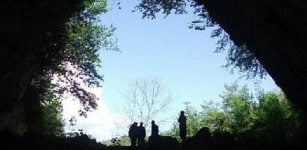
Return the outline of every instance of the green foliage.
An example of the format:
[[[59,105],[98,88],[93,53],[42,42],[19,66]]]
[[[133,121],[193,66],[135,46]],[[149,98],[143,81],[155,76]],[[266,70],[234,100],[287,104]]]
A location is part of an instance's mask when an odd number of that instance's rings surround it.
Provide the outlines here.
[[[83,107],[80,114],[85,116],[85,112],[96,108],[96,97],[92,94],[86,91],[83,87],[99,86],[102,79],[102,76],[98,74],[97,69],[100,65],[101,62],[98,53],[99,49],[118,50],[114,42],[110,38],[114,30],[113,26],[110,29],[104,26],[97,24],[98,18],[97,20],[96,15],[106,12],[106,0],[85,0],[80,7],[82,8],[65,24],[65,30],[64,34],[66,38],[63,45],[57,54],[53,55],[51,59],[46,59],[46,61],[55,60],[54,63],[44,67],[45,72],[41,75],[52,77],[56,75],[62,78],[60,81],[52,85],[52,89],[60,96],[64,93],[69,93],[74,96],[79,100]],[[60,86],[63,82],[67,84],[64,86]],[[81,83],[77,81],[81,81]]]
[[[197,133],[197,131],[201,128],[200,121],[200,115],[194,107],[190,106],[190,102],[186,102],[184,103],[185,105],[185,109],[184,111],[187,118],[188,118],[186,124],[187,122],[186,128],[187,126],[187,135],[190,136],[191,136]]]
[[[219,46],[217,47],[216,52],[221,52],[225,51],[226,48],[229,47],[227,51],[227,64],[224,66],[232,68],[232,72],[236,69],[237,69],[248,78],[253,77],[260,76],[258,77],[262,78],[267,75],[267,73],[265,69],[260,63],[257,59],[255,55],[248,49],[246,45],[237,46],[228,38],[229,39],[226,44],[222,42],[225,42],[221,36],[221,35],[216,36],[219,38],[218,42]]]
[[[98,20],[97,15],[106,12],[106,0],[80,0],[68,5],[75,6],[69,10],[61,10],[64,11],[70,11],[72,12],[71,16],[62,16],[62,22],[59,22],[55,17],[53,21],[58,23],[52,30],[47,32],[41,50],[38,54],[33,53],[41,62],[39,67],[34,74],[32,81],[28,88],[34,86],[40,88],[40,92],[36,93],[36,97],[43,95],[47,92],[49,92],[58,99],[62,99],[63,94],[68,94],[74,96],[75,99],[79,100],[83,107],[80,109],[80,115],[86,116],[86,112],[92,109],[95,109],[97,105],[96,103],[97,97],[86,90],[86,87],[95,87],[100,86],[102,79],[102,75],[98,74],[97,70],[101,63],[98,52],[100,49],[113,50],[118,50],[115,42],[111,38],[114,29],[113,27],[109,28],[98,24]],[[45,101],[42,99],[36,99],[39,101]],[[55,76],[60,79],[54,80]],[[60,4],[64,7],[67,4]]]
[[[165,131],[162,133],[160,134],[166,136],[170,136],[174,137],[178,140],[182,138],[180,138],[179,126],[177,122],[174,122],[172,125],[172,126],[169,130]]]
[[[85,8],[85,12],[82,13],[89,15],[88,16],[88,17],[90,16],[92,17],[96,17],[94,16],[101,14],[99,13],[105,12],[107,11],[106,7],[107,5],[107,1],[105,0],[86,0],[88,1],[84,1]]]
[[[255,116],[254,125],[250,128],[258,132],[253,135],[260,139],[269,139],[274,142],[281,141],[291,141],[292,138],[298,137],[298,132],[302,129],[301,124],[304,124],[303,120],[299,120],[299,112],[295,111],[294,108],[285,97],[284,94],[280,93],[269,92],[262,94],[259,98],[259,103],[257,106],[257,110],[254,111]]]
[[[161,11],[166,15],[168,15],[172,13],[173,10],[175,14],[182,14],[186,12],[185,7],[187,5],[187,1],[185,0],[141,0],[138,6],[135,8],[143,13],[143,18],[147,17],[152,19],[156,17],[156,13],[160,12]]]
[[[240,88],[237,84],[225,85],[225,92],[221,95],[222,103],[217,103],[215,104],[211,102],[202,104],[202,109],[198,111],[187,103],[185,111],[187,116],[187,130],[189,135],[193,135],[202,127],[208,127],[211,132],[228,132],[237,137],[248,137],[258,141],[283,142],[293,143],[293,139],[299,139],[301,132],[305,132],[304,127],[304,120],[300,119],[300,113],[286,98],[284,94],[280,92],[259,92],[257,97],[253,97],[251,93],[246,87]],[[178,127],[174,126],[168,133],[171,135],[177,135]]]
[[[211,35],[212,38],[218,38],[217,45],[218,45],[215,52],[222,52],[226,50],[228,54],[227,57],[227,62],[226,67],[231,67],[233,72],[236,68],[247,77],[253,77],[258,76],[262,78],[267,74],[265,69],[263,67],[259,62],[254,54],[246,47],[245,43],[233,43],[230,37],[218,24],[218,23],[212,20],[202,1],[198,0],[141,0],[139,4],[136,9],[143,13],[143,18],[147,17],[148,18],[155,18],[157,14],[161,12],[167,16],[173,12],[176,14],[181,14],[186,13],[188,8],[187,5],[189,5],[194,9],[194,13],[200,17],[191,23],[190,28],[194,28],[196,30],[204,30],[209,27],[213,27],[214,28]]]
[[[106,0],[88,0],[84,2],[84,9],[73,16],[66,24],[66,29],[67,39],[65,42],[64,49],[59,58],[58,63],[54,64],[54,66],[47,68],[52,74],[59,76],[61,80],[53,85],[56,93],[60,95],[64,93],[69,93],[79,100],[83,107],[80,111],[80,115],[86,116],[86,112],[91,109],[95,109],[97,105],[95,96],[84,89],[84,87],[98,87],[103,78],[97,71],[97,67],[100,67],[101,61],[99,57],[98,51],[102,49],[119,51],[118,50],[116,42],[111,39],[114,29],[115,30],[114,26],[109,28],[102,25],[98,24],[98,20],[97,15],[106,12]],[[64,82],[67,86],[60,86]]]
[[[102,144],[110,146],[129,146],[131,145],[130,140],[131,139],[127,136],[126,135],[122,136],[117,136],[111,139],[112,140],[103,141]]]
[[[201,118],[201,114],[198,112],[196,108],[190,105],[190,102],[186,102],[184,103],[185,107],[185,110],[184,108],[185,115],[187,118],[186,126],[187,128],[187,136],[191,136],[195,135],[202,126]],[[161,134],[166,135],[170,135],[180,140],[179,127],[179,126],[178,122],[174,122],[172,128],[169,130]]]
[[[226,85],[225,88],[226,90],[222,96],[221,96],[223,101],[224,111],[227,115],[231,118],[229,123],[230,125],[230,132],[235,133],[240,133],[245,131],[249,128],[251,116],[250,115],[253,108],[252,96],[249,93],[248,89],[245,86],[241,89],[239,89],[238,85],[234,84],[229,86]]]
[[[25,109],[24,111],[26,127],[28,132],[41,133],[39,134],[48,135],[63,136],[64,134],[64,121],[62,117],[62,106],[60,100],[56,98],[56,97],[52,91],[47,89],[49,82],[45,82],[38,85],[45,85],[44,88],[46,89],[41,89],[44,87],[39,86],[35,86],[35,84],[32,84],[27,90],[22,100],[24,101],[25,105],[24,104]]]
[[[47,131],[40,131],[43,132],[47,132],[47,134],[53,134],[58,135],[62,134],[63,128],[63,124],[61,116],[61,108],[59,100],[61,99],[62,94],[66,93],[70,94],[80,101],[83,107],[79,110],[79,115],[86,116],[86,112],[97,107],[96,97],[85,89],[85,87],[95,87],[100,86],[100,81],[102,80],[102,76],[98,74],[97,69],[100,65],[101,62],[98,53],[99,49],[105,49],[118,50],[116,46],[110,38],[114,30],[113,26],[110,29],[104,26],[97,24],[97,15],[106,12],[106,0],[85,0],[80,4],[80,8],[63,26],[65,29],[63,33],[65,38],[61,47],[48,58],[44,60],[46,65],[42,66],[43,72],[37,74],[33,81],[39,81],[31,83],[36,83],[36,87],[42,90],[34,96],[38,96],[38,102],[40,102],[40,112],[35,112],[41,115],[40,119],[34,121],[41,124],[35,127]],[[61,79],[53,84],[50,79],[54,78],[55,75]],[[53,45],[60,45],[56,41]],[[28,116],[28,118],[33,118],[33,116]]]
[[[200,113],[201,115],[201,126],[204,126],[209,128],[211,132],[218,131],[225,131],[229,132],[231,129],[229,122],[230,124],[230,119],[227,114],[223,112],[218,104],[214,104],[213,102],[209,102],[202,105],[201,104],[202,109]]]
[[[41,105],[42,109],[42,117],[43,115],[42,121],[42,125],[39,127],[42,128],[42,133],[48,135],[63,136],[64,134],[64,122],[62,114],[62,106],[58,99],[53,99],[46,103],[42,103]]]
[[[114,29],[113,27],[106,27],[98,23],[98,15],[106,12],[106,0],[70,0],[66,1],[56,0],[48,0],[44,1],[14,2],[7,1],[2,3],[7,10],[7,18],[14,18],[13,20],[9,19],[5,24],[8,29],[14,30],[8,32],[8,37],[5,42],[12,43],[13,46],[0,44],[2,50],[0,72],[3,77],[1,79],[1,95],[3,99],[0,105],[2,112],[10,114],[15,106],[23,105],[24,113],[20,122],[26,122],[28,130],[34,132],[40,132],[46,134],[61,135],[63,128],[60,103],[64,94],[72,95],[75,99],[79,100],[82,106],[79,115],[86,116],[86,112],[96,108],[97,104],[95,95],[86,90],[89,87],[96,87],[101,86],[102,77],[97,70],[101,63],[98,52],[100,49],[117,51],[116,42],[111,39]],[[15,118],[4,118],[9,122]],[[14,28],[17,23],[16,29],[10,28],[9,22]],[[6,126],[1,119],[1,125]]]

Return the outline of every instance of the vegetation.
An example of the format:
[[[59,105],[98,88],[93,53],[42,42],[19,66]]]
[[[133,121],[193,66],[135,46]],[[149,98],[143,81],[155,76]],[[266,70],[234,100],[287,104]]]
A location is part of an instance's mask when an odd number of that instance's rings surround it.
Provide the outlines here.
[[[82,105],[79,115],[86,117],[86,112],[95,109],[97,105],[95,95],[87,91],[87,87],[99,87],[103,78],[97,71],[101,63],[98,54],[98,49],[118,50],[111,38],[114,28],[108,28],[98,23],[97,15],[106,12],[106,0],[71,0],[65,1],[55,0],[20,2],[5,0],[0,3],[0,15],[3,20],[0,32],[3,37],[0,41],[0,85],[0,125],[1,137],[7,140],[0,142],[12,146],[4,149],[27,147],[24,149],[33,149],[33,145],[41,149],[50,144],[49,149],[56,149],[59,144],[69,149],[105,148],[104,146],[91,139],[86,135],[82,134],[66,138],[63,137],[63,120],[61,114],[61,98],[65,95],[69,95],[79,100]],[[188,119],[187,126],[189,136],[195,135],[203,125],[208,127],[213,134],[228,133],[239,139],[252,139],[268,148],[276,146],[295,145],[300,142],[306,134],[306,124],[298,109],[290,104],[283,93],[277,92],[260,92],[255,96],[250,93],[246,87],[240,88],[236,84],[225,87],[226,91],[222,95],[222,104],[207,103],[202,106],[202,110],[198,111],[187,103],[185,111]],[[219,37],[217,53],[228,49],[228,62],[227,66],[231,66],[252,76],[260,75],[260,78],[267,73],[254,54],[245,43],[240,41],[232,42],[229,35],[223,31],[219,25],[209,17],[209,13],[203,6],[200,0],[141,0],[136,9],[140,10],[147,17],[154,18],[156,13],[161,11],[167,15],[173,11],[178,14],[185,13],[188,4],[193,6],[200,19],[192,22],[191,28],[198,30],[203,30],[208,27],[215,27],[211,37]],[[159,81],[155,80],[148,81],[136,81],[127,93],[127,111],[133,113],[132,109],[137,108],[137,114],[130,113],[132,120],[138,120],[134,117],[141,118],[145,125],[169,104],[171,98],[170,93],[162,94],[164,91]],[[297,82],[288,85],[282,82],[287,94],[291,94],[298,104],[304,105],[298,101],[306,99],[303,95],[306,88]],[[287,76],[296,77],[302,74],[298,63],[286,62],[287,66],[283,68],[297,69],[288,74],[283,72]],[[178,130],[176,122],[168,133],[178,137]],[[120,145],[119,139],[114,139],[113,145]],[[14,137],[13,135],[25,135],[20,137]],[[281,78],[274,77],[281,83]],[[270,69],[269,62],[265,67]],[[284,50],[282,55],[288,55]],[[12,132],[7,134],[5,130]],[[127,137],[121,137],[127,141]],[[305,77],[299,78],[304,81]],[[292,87],[301,87],[296,89]]]
[[[146,127],[150,124],[151,120],[155,119],[165,111],[166,111],[169,106],[173,100],[173,98],[171,94],[162,83],[162,81],[157,79],[152,78],[149,78],[145,79],[137,79],[133,81],[131,81],[127,88],[123,93],[124,99],[125,97],[126,102],[124,106],[124,110],[127,115],[129,118],[131,123],[134,122],[139,121],[144,123],[144,127]]]
[[[302,118],[300,110],[295,107],[288,101],[283,93],[278,91],[270,92],[259,91],[255,94],[251,93],[246,86],[240,87],[235,83],[230,85],[225,85],[225,90],[221,95],[222,101],[214,103],[212,101],[203,103],[200,110],[193,107],[190,102],[185,102],[185,114],[187,118],[187,134],[189,138],[182,144],[183,149],[255,149],[305,149],[301,146],[305,144],[303,140],[306,133],[306,122],[304,118]],[[180,142],[178,123],[175,120],[172,128],[161,134],[162,136],[157,139],[151,141],[150,138],[147,144],[147,148],[159,149],[176,148],[179,143],[172,143],[174,136]],[[125,146],[129,145],[129,139],[126,135],[121,137],[117,137],[109,141],[105,141],[104,144],[116,146]],[[208,132],[205,130],[208,128]]]
[[[210,27],[215,27],[211,37],[218,37],[217,53],[226,50],[228,54],[227,58],[228,62],[226,65],[234,68],[238,68],[240,72],[244,73],[249,77],[253,77],[257,75],[261,77],[269,73],[276,83],[284,92],[290,101],[305,111],[307,111],[306,98],[306,87],[307,77],[304,76],[307,65],[299,60],[306,60],[307,56],[304,50],[307,48],[307,44],[302,44],[307,38],[302,35],[306,35],[305,29],[306,23],[306,14],[304,6],[300,1],[280,1],[275,3],[275,0],[263,1],[250,1],[247,3],[243,0],[232,1],[216,0],[141,0],[139,4],[136,8],[142,12],[144,17],[154,18],[157,13],[161,12],[167,15],[174,12],[178,14],[186,12],[188,5],[191,5],[195,13],[199,15],[199,19],[193,22],[191,27],[200,30]],[[302,24],[305,25],[301,27],[295,26],[284,26],[284,24]],[[297,18],[296,21],[287,18]],[[297,11],[292,11],[295,6]]]
[[[212,102],[203,104],[201,111],[198,111],[187,103],[186,104],[187,128],[189,136],[193,136],[203,127],[208,127],[213,134],[216,133],[226,132],[238,138],[249,138],[255,141],[269,142],[266,146],[284,142],[283,144],[295,144],[294,139],[299,140],[305,131],[305,121],[300,118],[300,112],[288,101],[283,93],[279,92],[261,92],[257,93],[257,96],[252,95],[246,87],[240,88],[237,84],[225,85],[225,92],[221,95],[222,103],[212,103]],[[175,126],[167,133],[179,137],[178,126]]]
[[[110,50],[118,50],[115,43],[111,38],[114,28],[112,27],[108,28],[100,24],[97,15],[106,12],[106,0],[80,0],[66,2],[58,1],[31,2],[19,4],[20,10],[10,9],[5,17],[14,18],[10,16],[15,11],[19,13],[25,11],[29,14],[33,14],[36,20],[32,22],[29,20],[24,23],[20,23],[20,30],[28,31],[27,27],[31,26],[38,29],[32,29],[34,34],[23,34],[27,39],[31,39],[37,42],[28,42],[24,48],[21,42],[16,40],[14,44],[21,49],[40,45],[26,51],[11,51],[9,45],[1,45],[3,52],[1,56],[2,65],[0,70],[1,76],[1,93],[2,99],[0,105],[2,111],[1,113],[0,130],[7,129],[18,134],[22,134],[26,131],[37,132],[43,130],[53,130],[45,133],[59,135],[62,130],[63,124],[60,115],[61,111],[60,104],[63,97],[69,95],[80,101],[83,107],[79,110],[79,115],[86,116],[86,112],[96,108],[96,104],[97,97],[88,91],[87,88],[101,86],[102,75],[98,74],[97,69],[101,62],[97,51],[101,49]],[[19,68],[18,72],[13,69],[5,70],[14,61],[19,61],[24,63],[17,63],[11,68]],[[27,20],[27,16],[20,14],[16,20]],[[6,2],[4,6],[16,5],[14,3]],[[27,55],[30,59],[24,60],[23,55]],[[8,28],[12,22],[5,22]],[[35,9],[28,9],[36,5]],[[17,36],[12,32],[10,36]]]
[[[126,135],[121,136],[115,137],[109,140],[103,141],[102,140],[102,144],[109,146],[129,146],[131,145],[130,140],[130,138]]]
[[[267,74],[266,71],[256,58],[252,51],[249,50],[247,46],[243,44],[241,45],[235,44],[231,39],[229,35],[219,26],[217,22],[213,20],[209,15],[208,11],[206,10],[205,6],[199,4],[199,0],[141,0],[136,9],[143,13],[143,18],[149,18],[154,19],[159,12],[161,12],[167,16],[172,13],[178,14],[182,14],[187,13],[188,6],[192,7],[193,11],[199,18],[196,20],[191,22],[190,28],[197,30],[204,30],[207,28],[213,28],[211,35],[212,38],[218,38],[217,47],[215,52],[223,52],[227,50],[228,55],[227,56],[227,62],[226,67],[231,67],[233,72],[235,68],[248,77],[254,77],[258,76],[262,78]]]

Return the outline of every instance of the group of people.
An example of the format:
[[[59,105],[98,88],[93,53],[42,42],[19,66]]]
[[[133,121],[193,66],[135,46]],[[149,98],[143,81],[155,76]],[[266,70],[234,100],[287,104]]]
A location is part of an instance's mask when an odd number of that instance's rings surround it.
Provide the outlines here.
[[[144,142],[146,135],[146,131],[144,125],[143,127],[143,122],[140,122],[140,126],[137,126],[137,122],[135,122],[130,126],[129,133],[128,132],[131,142],[131,146],[135,147],[137,143],[138,146],[140,146],[144,144]]]
[[[137,122],[135,122],[130,126],[129,133],[129,137],[131,141],[131,146],[133,147],[137,146],[141,146],[145,143],[144,142],[146,135],[146,131],[144,126],[143,125],[143,121],[142,123],[141,121],[139,126],[137,126]],[[182,111],[181,110],[180,115],[178,120],[179,124],[180,137],[182,140],[182,141],[186,140],[186,116],[184,115],[184,111]],[[151,137],[155,137],[159,136],[159,129],[154,120],[152,120],[151,125]]]

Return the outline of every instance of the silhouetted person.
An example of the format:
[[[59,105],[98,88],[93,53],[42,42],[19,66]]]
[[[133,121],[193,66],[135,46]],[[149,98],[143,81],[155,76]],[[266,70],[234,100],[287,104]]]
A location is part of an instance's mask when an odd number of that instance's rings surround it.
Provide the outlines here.
[[[140,126],[138,126],[138,134],[137,138],[138,146],[143,146],[144,144],[144,140],[146,136],[145,126],[144,128],[143,126],[143,122],[140,122]]]
[[[181,111],[180,115],[178,120],[179,124],[180,137],[183,141],[186,140],[186,116],[184,115],[184,111]]]
[[[159,130],[157,125],[156,125],[154,120],[152,120],[151,125],[152,123],[151,130],[151,136],[153,137],[157,137],[159,133]]]
[[[130,127],[128,134],[131,141],[131,146],[134,147],[136,146],[137,134],[138,130],[137,132],[138,129],[137,124],[135,121]]]

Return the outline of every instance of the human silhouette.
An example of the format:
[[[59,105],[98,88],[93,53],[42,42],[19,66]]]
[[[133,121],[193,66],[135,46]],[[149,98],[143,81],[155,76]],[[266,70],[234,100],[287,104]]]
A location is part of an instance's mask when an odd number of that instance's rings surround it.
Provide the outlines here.
[[[159,129],[157,125],[156,125],[154,120],[152,120],[151,125],[152,123],[151,130],[151,136],[153,137],[157,137],[159,133]]]
[[[138,128],[138,133],[137,140],[138,146],[143,146],[144,144],[144,140],[146,136],[145,126],[144,128],[143,126],[143,122],[140,122],[140,126],[138,126],[137,130]]]
[[[181,111],[180,115],[178,120],[179,124],[180,137],[183,141],[186,140],[186,116],[184,115],[184,111]]]
[[[137,134],[137,129],[138,131],[137,127],[138,129],[137,124],[135,121],[130,127],[129,130],[128,134],[131,142],[131,146],[134,147],[136,146]]]

